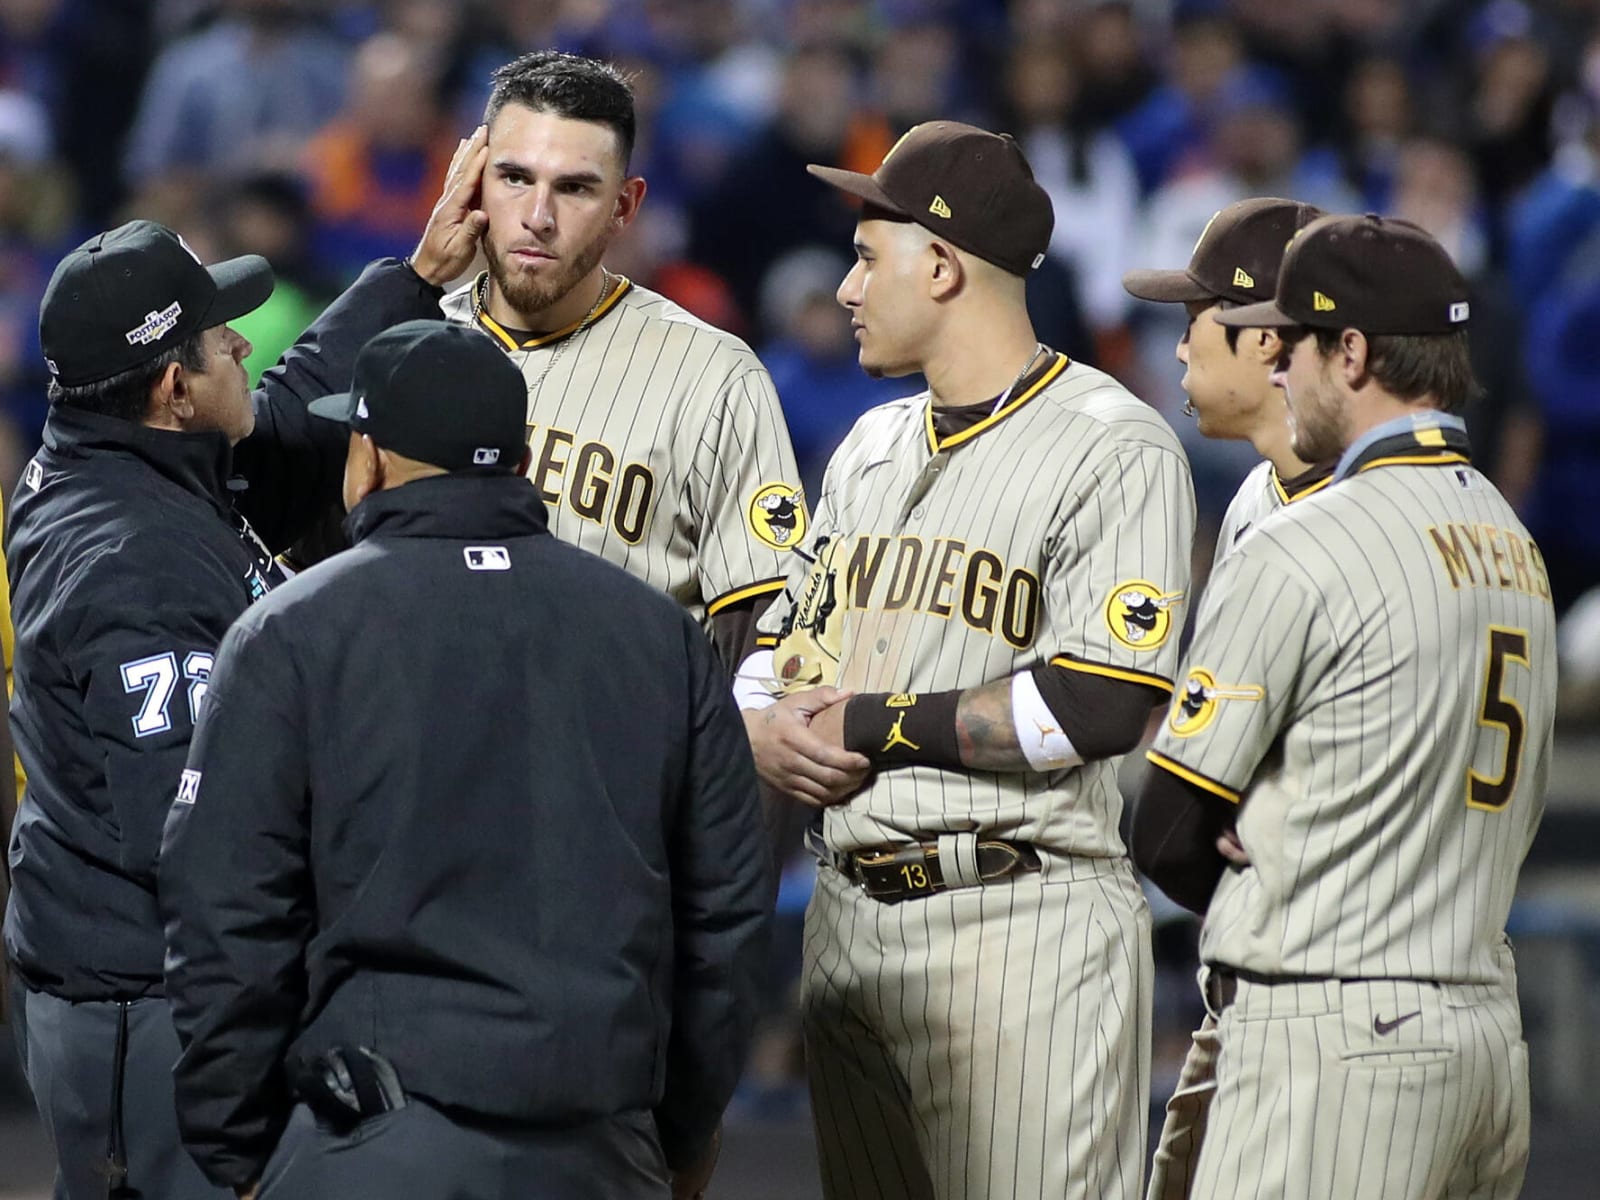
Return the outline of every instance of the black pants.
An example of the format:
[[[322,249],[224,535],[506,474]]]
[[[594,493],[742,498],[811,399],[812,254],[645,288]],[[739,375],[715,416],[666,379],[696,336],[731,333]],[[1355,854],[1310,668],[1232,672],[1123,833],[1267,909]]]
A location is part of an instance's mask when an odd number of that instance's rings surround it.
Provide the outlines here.
[[[405,1107],[364,1121],[351,1134],[337,1135],[320,1126],[305,1105],[297,1106],[264,1172],[259,1200],[440,1200],[669,1200],[669,1179],[650,1115],[642,1112],[576,1127],[532,1129],[459,1122],[414,1097]]]
[[[12,979],[12,1023],[21,1064],[57,1157],[54,1200],[107,1200],[112,1182],[108,1169],[108,1147],[117,1105],[113,1093],[120,1006],[114,1002],[71,1002],[30,990]],[[128,1171],[119,1197],[147,1200],[217,1200],[232,1194],[207,1182],[179,1143],[171,1074],[180,1050],[165,998],[129,1002],[120,1109]]]

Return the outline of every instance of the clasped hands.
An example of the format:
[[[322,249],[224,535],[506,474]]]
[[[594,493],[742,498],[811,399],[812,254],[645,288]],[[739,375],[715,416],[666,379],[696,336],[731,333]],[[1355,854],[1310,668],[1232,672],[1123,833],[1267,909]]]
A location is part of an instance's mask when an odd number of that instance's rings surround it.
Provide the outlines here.
[[[865,756],[845,749],[843,722],[845,703],[853,694],[827,685],[787,695],[765,709],[745,709],[743,715],[759,776],[768,785],[803,802],[818,808],[842,802],[859,790],[872,770],[871,763]]]

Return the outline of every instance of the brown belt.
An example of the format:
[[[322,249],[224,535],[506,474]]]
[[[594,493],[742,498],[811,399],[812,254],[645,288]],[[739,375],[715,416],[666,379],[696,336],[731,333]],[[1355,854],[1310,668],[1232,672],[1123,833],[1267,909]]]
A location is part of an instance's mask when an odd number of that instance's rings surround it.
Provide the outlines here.
[[[1214,1014],[1219,1014],[1236,1000],[1240,982],[1269,986],[1300,984],[1318,984],[1331,982],[1334,976],[1287,976],[1265,975],[1252,971],[1213,965],[1206,974],[1204,997],[1208,1010]],[[1359,977],[1339,978],[1342,983],[1360,983],[1370,981]],[[1416,980],[1419,984],[1431,981]]]
[[[917,843],[844,853],[831,852],[814,839],[812,845],[824,862],[840,871],[870,897],[884,903],[897,903],[910,899],[922,898],[957,887],[946,880],[937,843]],[[991,839],[977,841],[975,848],[976,873],[984,885],[1018,874],[1041,870],[1038,852],[1030,843]]]

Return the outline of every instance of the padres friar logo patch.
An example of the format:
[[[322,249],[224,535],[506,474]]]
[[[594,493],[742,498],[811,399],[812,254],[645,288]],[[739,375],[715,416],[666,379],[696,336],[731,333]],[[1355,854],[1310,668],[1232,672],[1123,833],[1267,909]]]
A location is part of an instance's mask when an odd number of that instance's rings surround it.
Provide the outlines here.
[[[1116,585],[1104,605],[1104,617],[1107,628],[1117,642],[1130,649],[1142,651],[1156,649],[1164,643],[1172,629],[1171,607],[1181,602],[1183,592],[1164,593],[1155,585],[1145,580],[1132,580]]]
[[[1176,736],[1189,737],[1199,732],[1213,721],[1222,700],[1230,699],[1258,701],[1264,697],[1264,690],[1255,686],[1220,686],[1213,675],[1202,667],[1191,670],[1182,688],[1176,693],[1169,718],[1169,727]]]
[[[753,496],[747,511],[747,518],[751,531],[759,540],[775,549],[784,550],[799,544],[807,531],[807,519],[801,491],[787,484],[779,482],[764,484]]]

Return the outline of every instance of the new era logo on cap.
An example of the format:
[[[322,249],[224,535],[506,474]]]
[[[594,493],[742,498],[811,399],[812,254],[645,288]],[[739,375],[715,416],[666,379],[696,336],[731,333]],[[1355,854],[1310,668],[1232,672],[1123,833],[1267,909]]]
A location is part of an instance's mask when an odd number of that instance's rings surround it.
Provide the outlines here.
[[[354,412],[358,418],[366,419],[370,416],[365,397],[363,396],[358,399]]]
[[[1241,267],[1236,267],[1233,276],[1233,282],[1234,286],[1242,288],[1253,288],[1256,286],[1255,279],[1246,271]]]
[[[1317,312],[1330,312],[1335,310],[1337,306],[1333,300],[1320,291],[1313,291],[1313,309]]]
[[[934,215],[947,220],[953,215],[948,205],[941,196],[935,195],[929,206],[929,211]]]

